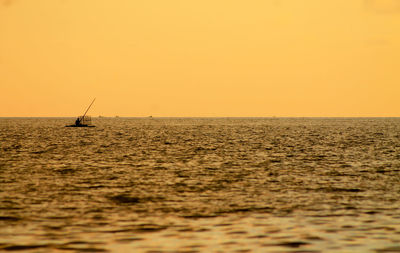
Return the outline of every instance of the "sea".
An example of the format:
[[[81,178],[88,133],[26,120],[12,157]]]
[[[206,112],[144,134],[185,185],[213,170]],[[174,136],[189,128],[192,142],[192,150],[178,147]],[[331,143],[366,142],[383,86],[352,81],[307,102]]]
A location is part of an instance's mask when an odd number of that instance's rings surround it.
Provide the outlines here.
[[[130,118],[104,118],[92,118],[95,128],[68,128],[64,125],[75,123],[73,118],[0,118],[0,252],[140,252],[151,253],[174,252],[288,252],[305,253],[328,252],[400,252],[400,118]]]

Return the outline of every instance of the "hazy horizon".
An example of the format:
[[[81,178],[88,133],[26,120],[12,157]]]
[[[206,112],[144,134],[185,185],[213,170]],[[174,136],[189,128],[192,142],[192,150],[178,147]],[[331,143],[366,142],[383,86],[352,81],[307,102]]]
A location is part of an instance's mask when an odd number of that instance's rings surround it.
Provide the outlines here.
[[[94,116],[96,115],[86,115],[95,118],[123,118],[130,119],[128,118],[136,119],[134,118],[144,119],[149,118],[149,119],[153,118],[166,119],[170,118],[172,119],[176,118],[177,119],[214,119],[212,118],[219,119],[275,119],[273,118],[280,119],[370,119],[377,119],[381,118],[383,119],[394,118],[392,119],[400,118],[399,116],[359,116],[355,117],[349,116],[156,116],[152,115],[146,116],[122,116],[116,115],[112,116],[102,115]],[[31,119],[40,118],[64,118],[68,119],[75,118],[82,115],[77,115],[75,116],[0,116],[0,119],[15,118],[33,118]]]

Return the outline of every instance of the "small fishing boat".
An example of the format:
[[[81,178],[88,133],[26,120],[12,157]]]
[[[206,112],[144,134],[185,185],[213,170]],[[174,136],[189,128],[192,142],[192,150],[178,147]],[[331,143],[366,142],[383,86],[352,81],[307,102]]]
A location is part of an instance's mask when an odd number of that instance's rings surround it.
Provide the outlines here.
[[[67,125],[64,127],[95,127],[95,126],[91,124],[91,118],[90,116],[86,116],[87,113],[94,102],[96,98],[95,98],[89,106],[85,112],[83,116],[80,116],[76,119],[75,124]]]

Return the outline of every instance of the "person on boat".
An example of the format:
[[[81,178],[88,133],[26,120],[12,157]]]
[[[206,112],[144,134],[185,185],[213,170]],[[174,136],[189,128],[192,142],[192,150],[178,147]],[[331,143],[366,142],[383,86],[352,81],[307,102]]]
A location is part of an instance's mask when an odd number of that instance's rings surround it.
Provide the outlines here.
[[[80,118],[78,117],[75,122],[76,127],[77,126],[80,125]]]

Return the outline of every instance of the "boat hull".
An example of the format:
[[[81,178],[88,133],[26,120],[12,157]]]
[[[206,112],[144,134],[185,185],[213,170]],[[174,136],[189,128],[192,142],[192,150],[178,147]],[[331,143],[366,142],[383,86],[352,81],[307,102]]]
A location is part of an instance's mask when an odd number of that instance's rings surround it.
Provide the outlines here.
[[[93,125],[87,125],[81,124],[83,125],[78,125],[72,124],[74,125],[67,125],[64,127],[96,127]]]

